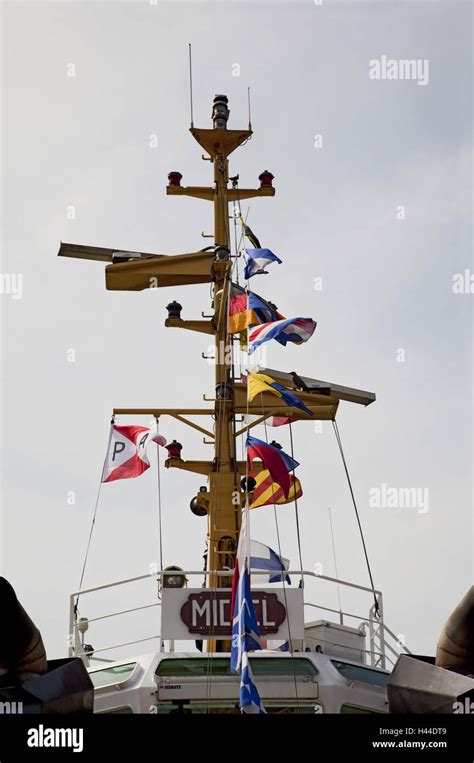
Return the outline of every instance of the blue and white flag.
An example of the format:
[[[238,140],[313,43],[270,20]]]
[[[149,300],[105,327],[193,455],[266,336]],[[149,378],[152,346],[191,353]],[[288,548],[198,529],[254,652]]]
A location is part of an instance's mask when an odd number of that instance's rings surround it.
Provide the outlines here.
[[[281,265],[282,261],[270,250],[265,248],[252,249],[245,249],[246,255],[246,264],[244,272],[244,276],[246,280],[257,274],[265,274],[266,272],[264,268],[273,262],[277,262]]]
[[[289,560],[279,556],[273,549],[261,543],[251,540],[250,543],[250,550],[251,554],[250,561],[250,567],[252,571],[259,570],[267,572],[269,577],[261,575],[253,576],[253,580],[256,577],[261,578],[265,577],[268,583],[280,582],[284,579],[289,584],[291,584],[290,576],[281,574],[289,570]]]
[[[253,679],[253,675],[249,661],[247,652],[244,652],[242,656],[241,685],[240,683],[240,706],[242,713],[251,714],[266,714],[266,712]]]
[[[231,662],[231,668],[233,672],[240,672],[242,665],[242,655],[250,650],[257,650],[261,649],[260,635],[250,589],[250,572],[246,565],[242,573],[237,572],[237,580],[233,612],[232,631]],[[234,585],[233,587],[233,598],[234,596]],[[238,564],[236,561],[236,571]],[[233,573],[235,578],[236,572]]]
[[[231,661],[231,671],[236,672],[241,672],[241,684],[240,695],[242,712],[265,712],[255,685],[248,660],[248,651],[262,649],[258,626],[250,588],[250,541],[248,531],[248,507],[242,513],[242,523],[237,553],[232,586],[231,612],[233,613],[232,626]]]
[[[290,652],[289,645],[289,641],[273,640],[268,640],[266,646],[268,650],[273,651]]]

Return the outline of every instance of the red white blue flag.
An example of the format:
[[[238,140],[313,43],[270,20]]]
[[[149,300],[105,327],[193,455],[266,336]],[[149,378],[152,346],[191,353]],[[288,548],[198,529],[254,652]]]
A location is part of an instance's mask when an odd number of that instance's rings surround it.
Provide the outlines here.
[[[253,352],[258,346],[267,341],[274,339],[284,346],[289,342],[300,344],[307,341],[312,336],[317,324],[312,318],[302,318],[298,318],[279,320],[259,325],[249,330],[249,354]]]

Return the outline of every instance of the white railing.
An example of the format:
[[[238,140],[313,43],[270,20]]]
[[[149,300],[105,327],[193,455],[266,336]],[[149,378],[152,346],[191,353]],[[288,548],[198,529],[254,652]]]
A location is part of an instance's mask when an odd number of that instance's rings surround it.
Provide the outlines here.
[[[369,636],[369,650],[364,650],[371,665],[386,669],[387,659],[392,665],[401,651],[411,653],[399,640],[395,634],[385,625],[383,617],[383,599],[382,592],[368,587],[309,571],[289,570],[286,574],[300,577],[303,583],[303,592],[308,591],[304,584],[312,579],[323,581],[365,593],[370,595],[373,603],[374,596],[378,606],[378,616],[375,612],[375,603],[370,607],[368,616],[336,609],[306,600],[305,595],[304,608],[312,608],[337,615],[340,624],[346,625],[348,620],[357,621],[359,630],[368,628]],[[91,623],[102,621],[132,613],[160,607],[159,589],[155,596],[157,600],[140,606],[122,609],[82,620],[77,618],[75,605],[78,597],[82,598],[98,592],[146,580],[154,579],[158,583],[162,582],[163,577],[177,575],[177,570],[159,570],[154,572],[109,583],[74,592],[70,595],[69,616],[69,656],[81,656],[87,663],[89,659],[106,662],[111,660],[95,656],[104,652],[153,640],[159,640],[159,650],[163,652],[164,646],[160,632],[147,637],[94,649],[93,654],[88,658],[84,642],[85,631]],[[180,570],[178,574],[188,578],[197,576],[206,578],[210,575],[229,578],[231,572],[227,571]],[[256,574],[262,574],[262,570],[255,570]],[[394,646],[389,639],[395,642]]]

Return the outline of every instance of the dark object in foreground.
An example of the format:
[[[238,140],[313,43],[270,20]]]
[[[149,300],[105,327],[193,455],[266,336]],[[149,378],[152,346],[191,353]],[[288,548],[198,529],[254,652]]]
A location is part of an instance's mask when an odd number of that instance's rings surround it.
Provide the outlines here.
[[[93,685],[82,659],[74,658],[47,661],[41,634],[19,602],[11,585],[4,578],[0,578],[0,701],[3,713],[93,713]]]
[[[436,666],[474,677],[474,586],[471,587],[451,615],[445,625],[437,645],[436,660]]]
[[[467,593],[450,617],[444,627],[438,643],[436,658],[402,655],[398,659],[387,685],[390,713],[426,713],[447,714],[471,712],[474,702],[474,585]]]
[[[19,602],[13,588],[5,578],[0,577],[0,685],[7,683],[18,684],[47,672],[47,664],[46,655],[40,632]]]

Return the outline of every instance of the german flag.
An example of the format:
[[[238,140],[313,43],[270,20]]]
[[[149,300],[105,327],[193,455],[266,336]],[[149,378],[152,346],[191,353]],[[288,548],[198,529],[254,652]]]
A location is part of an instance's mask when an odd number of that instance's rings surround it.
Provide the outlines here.
[[[277,307],[271,302],[265,300],[258,295],[247,290],[235,283],[231,283],[230,287],[228,305],[228,329],[229,333],[239,333],[249,327],[261,324],[284,319],[284,316],[279,313]]]
[[[253,509],[264,505],[275,504],[281,505],[292,502],[297,498],[301,497],[303,493],[300,481],[292,475],[289,475],[290,479],[290,485],[288,497],[285,497],[283,490],[280,485],[273,480],[268,470],[263,470],[256,475],[252,475],[256,482],[256,486],[252,495],[252,501],[249,508]]]
[[[241,331],[247,327],[248,323],[248,296],[246,290],[238,285],[231,282],[228,304],[229,315],[228,316],[228,329],[229,333],[236,333]]]

